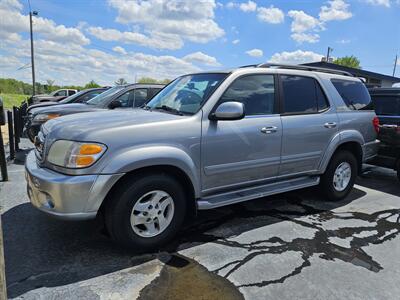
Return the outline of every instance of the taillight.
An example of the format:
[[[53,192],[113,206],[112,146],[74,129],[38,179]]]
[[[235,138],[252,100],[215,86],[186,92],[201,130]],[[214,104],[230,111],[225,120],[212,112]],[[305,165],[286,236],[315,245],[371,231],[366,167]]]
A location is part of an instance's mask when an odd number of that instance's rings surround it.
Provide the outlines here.
[[[373,119],[372,123],[373,123],[374,128],[377,134],[378,133],[379,133],[380,128],[379,127],[379,118],[375,116]]]

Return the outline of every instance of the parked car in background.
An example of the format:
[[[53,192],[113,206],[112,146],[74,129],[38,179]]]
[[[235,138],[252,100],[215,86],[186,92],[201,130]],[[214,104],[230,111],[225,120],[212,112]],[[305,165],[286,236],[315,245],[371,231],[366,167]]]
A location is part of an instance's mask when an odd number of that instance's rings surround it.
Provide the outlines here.
[[[372,162],[373,164],[384,167],[396,170],[400,181],[400,88],[375,88],[369,90],[373,101],[376,113],[380,121],[380,129],[378,137],[381,143],[377,157]]]
[[[38,103],[42,102],[55,101],[55,102],[60,101],[78,92],[78,90],[72,89],[60,89],[53,92],[48,95],[46,94],[42,94],[36,95],[31,97],[31,103],[35,104]]]
[[[120,85],[113,87],[89,100],[84,103],[79,103],[63,104],[41,108],[41,107],[34,108],[29,111],[26,118],[25,131],[32,142],[39,131],[42,124],[51,119],[57,118],[61,116],[78,113],[95,111],[99,111],[107,109],[116,109],[140,107],[150,99],[162,89],[164,85],[156,84],[128,84],[126,85]]]
[[[47,102],[43,102],[36,104],[30,105],[27,109],[27,113],[33,109],[37,108],[41,108],[45,107],[58,105],[62,104],[77,103],[85,103],[96,96],[109,89],[111,87],[102,87],[100,88],[96,88],[86,89],[77,93],[74,94],[62,100],[57,102],[51,101]]]
[[[191,74],[177,78],[140,109],[120,111],[105,111],[57,118],[44,124],[35,141],[36,149],[29,154],[26,161],[27,189],[32,205],[53,216],[73,220],[95,218],[101,211],[110,236],[116,241],[140,251],[157,248],[175,236],[185,219],[194,215],[197,209],[211,209],[274,194],[318,185],[325,198],[333,201],[342,199],[350,193],[362,163],[376,156],[379,143],[376,139],[378,126],[367,89],[361,81],[345,72],[301,66],[286,66],[265,64],[226,71]]]

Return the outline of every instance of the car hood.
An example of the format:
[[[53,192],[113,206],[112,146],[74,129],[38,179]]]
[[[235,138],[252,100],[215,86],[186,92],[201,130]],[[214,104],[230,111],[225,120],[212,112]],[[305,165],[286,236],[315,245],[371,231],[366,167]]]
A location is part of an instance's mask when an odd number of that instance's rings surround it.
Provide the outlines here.
[[[128,109],[126,110],[102,110],[95,113],[91,112],[65,116],[50,120],[43,125],[43,130],[46,134],[50,134],[52,139],[62,139],[89,140],[101,142],[110,138],[124,139],[124,135],[130,135],[137,127],[144,131],[146,126],[160,125],[161,124],[165,125],[169,122],[177,121],[188,118],[168,113],[156,111],[150,111],[142,109]]]
[[[57,102],[42,102],[44,103],[40,103],[32,105],[28,107],[27,111],[30,112],[34,109],[38,108],[42,108],[55,105],[61,105]]]
[[[94,111],[100,109],[97,107],[79,103],[73,103],[71,104],[60,104],[53,106],[55,105],[48,107],[40,107],[32,109],[31,112],[34,115],[48,113],[56,113],[62,115],[70,114],[80,112]]]

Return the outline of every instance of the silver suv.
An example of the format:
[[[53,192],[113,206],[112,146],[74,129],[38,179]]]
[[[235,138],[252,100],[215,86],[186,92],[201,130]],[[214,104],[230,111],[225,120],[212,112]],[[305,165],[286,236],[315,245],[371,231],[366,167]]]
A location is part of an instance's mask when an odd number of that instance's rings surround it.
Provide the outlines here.
[[[275,194],[318,185],[324,199],[339,200],[347,196],[351,190],[362,163],[376,155],[378,143],[376,137],[379,123],[372,108],[368,91],[360,80],[346,73],[308,67],[263,64],[226,71],[191,74],[177,78],[142,108],[131,111],[109,111],[85,113],[61,117],[45,123],[35,141],[36,149],[28,155],[26,162],[26,174],[29,196],[33,205],[48,214],[66,219],[75,220],[94,218],[101,212],[110,236],[118,242],[142,251],[156,248],[173,238],[185,220],[199,210],[210,209]]]

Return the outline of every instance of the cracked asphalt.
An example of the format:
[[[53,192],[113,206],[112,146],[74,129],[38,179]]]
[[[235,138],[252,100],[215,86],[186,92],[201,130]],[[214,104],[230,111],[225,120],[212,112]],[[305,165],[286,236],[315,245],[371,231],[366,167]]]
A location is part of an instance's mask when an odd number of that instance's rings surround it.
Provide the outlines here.
[[[176,240],[157,253],[135,255],[113,244],[105,234],[99,221],[68,222],[52,219],[31,207],[26,196],[23,166],[14,164],[9,167],[10,182],[0,184],[0,195],[5,248],[6,273],[8,296],[12,298],[32,299],[266,299],[397,299],[400,292],[400,187],[394,172],[380,168],[368,166],[348,198],[340,202],[326,202],[310,189],[268,197],[224,208],[200,212],[196,220],[186,226]]]

